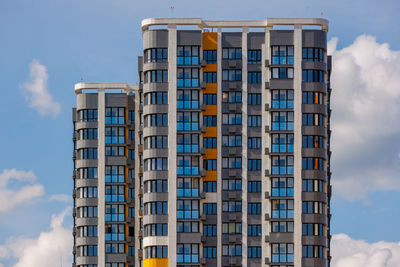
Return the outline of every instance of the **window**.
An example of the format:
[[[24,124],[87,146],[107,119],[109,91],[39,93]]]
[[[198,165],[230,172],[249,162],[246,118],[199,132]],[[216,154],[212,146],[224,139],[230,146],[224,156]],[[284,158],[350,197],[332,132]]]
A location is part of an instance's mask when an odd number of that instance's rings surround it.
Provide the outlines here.
[[[248,214],[261,214],[261,203],[248,203]]]
[[[168,82],[168,70],[151,70],[145,72],[145,83],[149,82],[154,83]]]
[[[146,149],[149,148],[168,148],[168,136],[164,136],[158,135],[160,136],[153,136],[145,137],[144,142],[144,146]]]
[[[241,59],[242,57],[242,49],[240,48],[223,48],[222,51],[222,59]]]
[[[248,83],[261,83],[261,72],[248,72]]]
[[[324,226],[323,224],[313,223],[303,223],[302,226],[302,235],[307,236],[323,236],[324,234]]]
[[[216,253],[217,255],[216,248],[215,246],[204,246],[203,249],[203,257],[206,258],[216,258]]]
[[[272,130],[274,131],[278,131],[278,130],[282,131],[283,130],[287,130],[292,131],[294,128],[294,113],[292,112],[272,112]]]
[[[94,140],[98,138],[97,131],[96,127],[95,129],[84,129],[80,130],[81,134],[81,138],[84,139],[89,139]]]
[[[206,137],[204,138],[203,139],[203,144],[204,148],[217,148],[217,138],[215,137]]]
[[[248,170],[250,171],[254,171],[261,170],[261,159],[248,159]]]
[[[105,188],[105,201],[108,202],[124,202],[125,200],[125,186],[121,185],[106,185]]]
[[[302,182],[302,191],[305,192],[325,192],[325,184],[323,180],[304,179]]]
[[[294,262],[294,245],[290,243],[281,243],[279,244],[271,244],[272,250],[272,262]]]
[[[197,200],[179,200],[178,198],[177,203],[177,218],[180,219],[198,219],[199,217],[199,201]]]
[[[106,156],[125,156],[125,147],[121,146],[106,146],[105,148]]]
[[[80,216],[80,218],[90,218],[97,217],[97,206],[86,206],[82,207],[78,207],[78,212]]]
[[[324,148],[324,137],[320,136],[307,136],[303,135],[302,138],[302,144],[304,148]]]
[[[182,222],[177,222],[177,231],[181,233],[198,233],[199,231],[199,222],[193,221],[186,221]]]
[[[83,109],[78,111],[79,121],[89,122],[93,122],[97,121],[98,113],[97,109]]]
[[[271,222],[272,230],[272,232],[293,232],[294,228],[294,222],[292,221],[275,221]]]
[[[154,214],[168,214],[168,202],[164,201],[155,201],[153,202],[148,202],[144,203],[144,213],[145,215]]]
[[[198,109],[199,107],[199,91],[197,90],[191,90],[185,89],[187,90],[177,90],[177,108],[180,109]]]
[[[144,52],[144,61],[145,63],[152,62],[167,62],[168,60],[168,49],[166,48],[149,48],[151,49],[146,49]]]
[[[303,157],[302,160],[302,164],[303,170],[324,170],[324,160],[323,158],[315,157]]]
[[[242,202],[240,201],[223,201],[222,204],[222,211],[225,212],[241,212],[242,210]]]
[[[223,179],[223,190],[232,191],[241,191],[242,189],[242,181],[239,179]]]
[[[302,122],[303,126],[325,126],[324,121],[324,117],[322,114],[312,113],[303,113],[302,116]]]
[[[135,111],[130,110],[129,112],[128,110],[128,116],[129,122],[130,120],[133,124],[135,121]]]
[[[159,179],[161,180],[149,180],[144,182],[144,192],[151,193],[155,193],[168,192],[168,182],[167,180],[163,180]]]
[[[105,241],[124,241],[125,239],[125,225],[121,224],[108,224],[106,225],[105,226]]]
[[[293,174],[293,170],[294,158],[293,156],[287,156],[282,155],[278,156],[272,156],[272,174]]]
[[[177,86],[178,88],[187,87],[199,87],[199,69],[197,68],[178,68],[177,71]]]
[[[128,256],[130,256],[134,257],[135,255],[135,250],[134,246],[129,246],[128,249]],[[129,265],[129,267],[135,267],[133,265]]]
[[[114,126],[112,127],[105,127],[105,143],[108,144],[124,144],[125,142],[125,128],[123,127],[118,127]]]
[[[323,258],[324,256],[324,248],[323,246],[313,245],[303,245],[303,258]]]
[[[78,193],[80,198],[97,198],[98,194],[97,191],[97,187],[80,187],[82,188],[78,188]]]
[[[105,181],[107,183],[115,183],[119,182],[121,183],[125,182],[125,166],[119,165],[121,166],[106,166],[106,170]]]
[[[320,48],[303,48],[302,51],[302,57],[303,61],[323,62],[324,62],[324,57],[325,53],[324,49]]]
[[[249,137],[248,140],[248,148],[251,149],[260,149],[261,147],[261,137]]]
[[[261,258],[261,247],[259,246],[249,246],[248,249],[248,258]]]
[[[241,147],[242,145],[242,136],[240,135],[223,135],[222,138],[222,146],[225,147]]]
[[[283,200],[275,199],[270,201],[272,201],[272,218],[293,218],[294,214],[294,204],[293,200]]]
[[[286,46],[283,45],[279,46],[271,46],[272,64],[275,65],[293,65],[294,63],[294,46]]]
[[[203,227],[203,236],[216,236],[217,232],[217,226],[214,224],[204,224]]]
[[[177,159],[177,175],[199,175],[199,157],[197,156],[178,156]]]
[[[320,70],[303,70],[302,73],[302,82],[324,82],[324,71]]]
[[[228,70],[224,69],[226,70],[222,70],[222,80],[225,81],[242,81],[242,70],[240,69],[232,70]]]
[[[225,234],[241,234],[242,232],[242,223],[223,223],[222,226],[222,233]]]
[[[248,181],[248,192],[251,193],[257,193],[261,192],[261,181]]]
[[[217,192],[217,182],[213,181],[206,181],[208,182],[203,182],[203,192]]]
[[[215,50],[203,50],[203,58],[206,62],[208,64],[216,64],[217,62],[217,51]]]
[[[80,255],[83,256],[97,256],[97,245],[84,245],[86,246],[82,246],[78,247],[80,248]]]
[[[242,167],[242,158],[240,157],[223,157],[222,160],[222,168],[225,169],[229,168],[230,169],[241,169]]]
[[[203,72],[203,81],[207,83],[216,83],[217,81],[217,73],[215,72]]]
[[[123,262],[119,263],[106,263],[105,267],[125,267],[125,263],[121,263]]]
[[[287,79],[287,78],[291,79],[294,77],[294,73],[293,68],[279,67],[274,67],[272,68],[271,69],[271,78],[276,79]]]
[[[215,94],[203,94],[203,103],[206,105],[216,105],[217,103],[217,95]]]
[[[198,153],[199,151],[199,134],[177,134],[177,153]]]
[[[105,124],[125,124],[125,108],[116,108],[112,107],[114,108],[106,108],[105,119]]]
[[[164,113],[157,113],[155,114],[149,114],[145,116],[145,125],[146,127],[157,126],[168,126],[168,114]]]
[[[197,112],[177,112],[177,118],[178,116],[177,125],[177,130],[180,131],[198,131],[199,129],[199,113]]]
[[[249,93],[248,96],[248,105],[261,105],[261,94],[255,93]]]
[[[130,160],[134,160],[135,158],[135,150],[133,149],[129,149],[128,152],[128,159]]]
[[[206,159],[208,160],[204,160],[204,166],[205,170],[217,170],[217,160],[215,159]]]
[[[242,246],[240,245],[222,245],[222,255],[225,256],[241,256],[242,254]]]
[[[97,226],[80,226],[82,227],[78,227],[79,235],[81,237],[94,237],[98,236]]]
[[[134,130],[129,130],[129,140],[134,141],[135,139],[135,134]]]
[[[293,178],[272,178],[272,196],[281,197],[293,197],[294,191],[293,186],[294,188],[294,183]]]
[[[144,253],[145,258],[168,258],[168,246],[149,246],[144,249],[145,253]]]
[[[261,115],[248,115],[248,127],[261,127]]]
[[[272,151],[273,153],[277,153],[279,152],[283,153],[287,152],[292,153],[294,152],[294,135],[292,134],[273,134],[271,135],[272,143]]]
[[[80,159],[97,159],[97,148],[81,148],[83,149],[79,149],[78,152],[80,156]]]
[[[144,236],[167,236],[168,234],[168,226],[167,224],[163,224],[159,223],[157,224],[148,224],[144,226]]]
[[[163,158],[159,157],[161,158],[149,158],[144,160],[144,169],[145,171],[160,170],[168,170],[168,158]]]
[[[222,114],[222,124],[225,125],[241,125],[242,123],[242,114],[240,113],[231,113],[227,114],[226,113]]]
[[[177,262],[180,263],[198,263],[199,261],[199,244],[179,244],[178,242],[177,247]]]
[[[302,103],[305,104],[324,104],[324,94],[320,92],[302,92]]]
[[[326,206],[324,202],[314,201],[303,201],[302,206],[302,212],[305,214],[325,214],[325,206]]]
[[[199,63],[199,46],[178,46],[177,49],[177,65],[198,65]]]
[[[168,92],[153,92],[145,94],[145,104],[153,104],[151,105],[158,104],[168,104]]]
[[[85,179],[90,179],[97,178],[97,168],[80,168],[79,170],[80,174],[80,178]]]
[[[212,127],[217,126],[217,116],[207,115],[205,116],[203,116],[203,122],[204,126],[208,127]]]
[[[187,177],[189,178],[177,178],[177,197],[198,197],[199,195],[199,179],[197,178],[191,178]]]
[[[203,214],[214,215],[217,213],[217,204],[215,203],[203,203]]]
[[[272,100],[272,108],[275,109],[285,109],[287,108],[292,109],[294,106],[294,101],[293,103],[294,95],[294,90],[271,90]]]
[[[222,101],[225,103],[242,103],[242,93],[240,92],[223,92],[222,95]]]
[[[106,204],[105,207],[105,221],[108,222],[114,221],[117,222],[121,222],[125,221],[125,204],[121,205],[117,204]]]
[[[248,64],[261,64],[261,50],[248,50]]]
[[[261,236],[261,225],[259,224],[249,224],[248,227],[248,236]]]

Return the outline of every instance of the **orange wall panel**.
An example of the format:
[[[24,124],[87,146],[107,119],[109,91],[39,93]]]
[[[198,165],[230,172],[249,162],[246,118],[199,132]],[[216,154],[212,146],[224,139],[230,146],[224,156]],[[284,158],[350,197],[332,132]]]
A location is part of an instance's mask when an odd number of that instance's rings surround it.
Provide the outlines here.
[[[149,259],[144,259],[143,262],[143,267],[168,267],[168,258],[153,258]]]
[[[217,72],[217,64],[208,64],[203,68],[203,72]]]
[[[215,32],[205,32],[201,35],[203,35],[202,42],[203,50],[216,50],[217,48],[217,39],[218,41],[217,33]]]
[[[201,136],[206,137],[217,137],[217,127],[206,127],[206,132]]]
[[[217,181],[217,171],[206,171],[206,176],[201,180],[206,181]]]
[[[217,149],[215,148],[216,149],[208,148],[210,149],[206,149],[206,152],[204,156],[205,159],[216,159],[217,157]]]
[[[217,115],[217,105],[206,105],[206,109],[203,113],[203,115]]]

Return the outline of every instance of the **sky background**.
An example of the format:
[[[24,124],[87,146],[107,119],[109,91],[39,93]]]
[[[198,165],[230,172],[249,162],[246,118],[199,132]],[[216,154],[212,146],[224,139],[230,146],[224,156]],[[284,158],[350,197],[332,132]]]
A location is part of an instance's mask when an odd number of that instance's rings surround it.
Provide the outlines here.
[[[66,264],[71,256],[72,200],[72,108],[75,104],[74,86],[75,82],[120,82],[137,83],[137,56],[142,55],[141,20],[150,17],[200,17],[204,19],[265,19],[269,17],[322,17],[329,20],[329,53],[333,55],[332,98],[332,152],[333,191],[332,208],[332,250],[334,267],[363,266],[400,266],[400,232],[398,225],[400,218],[400,35],[399,0],[374,1],[370,0],[246,0],[195,1],[82,0],[0,0],[0,110],[2,125],[0,132],[0,267],[54,266],[55,260]]]

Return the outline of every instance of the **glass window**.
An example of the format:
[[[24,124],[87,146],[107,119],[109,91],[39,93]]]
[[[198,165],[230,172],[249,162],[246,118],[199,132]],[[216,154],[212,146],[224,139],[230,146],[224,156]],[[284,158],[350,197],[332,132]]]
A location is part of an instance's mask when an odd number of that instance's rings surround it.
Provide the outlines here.
[[[145,63],[152,62],[167,62],[168,60],[168,49],[166,48],[149,48],[151,49],[146,49],[144,52],[144,61]]]
[[[271,46],[272,64],[275,65],[293,65],[294,63],[294,46],[289,46],[282,45],[278,46]]]
[[[203,58],[206,62],[208,64],[216,64],[217,62],[217,50],[203,50]]]
[[[279,67],[272,67],[271,70],[271,78],[276,79],[293,79],[294,75],[293,68]]]
[[[272,174],[293,174],[294,157],[292,156],[281,155],[277,156],[272,156]]]
[[[272,102],[272,109],[293,109],[294,105],[294,91],[292,90],[271,90]]]
[[[272,130],[275,131],[293,131],[294,127],[294,113],[290,111],[289,112],[283,111],[279,112],[272,112]]]
[[[177,65],[198,65],[199,63],[199,46],[178,46],[177,49]]]
[[[222,51],[222,58],[225,59],[241,59],[242,57],[242,49],[240,48],[223,48]]]
[[[294,188],[293,190],[294,185],[293,178],[272,178],[272,196],[283,197],[292,197],[294,193]]]
[[[272,252],[272,262],[276,263],[279,262],[285,263],[286,262],[294,262],[294,244],[290,243],[280,243],[278,244],[271,244]]]
[[[199,87],[199,69],[197,68],[178,68],[177,71],[177,86],[178,88],[187,87]]]
[[[272,201],[272,218],[293,218],[294,214],[294,205],[293,200],[275,199],[270,201]]]
[[[248,64],[261,64],[261,50],[248,50]]]
[[[273,134],[271,135],[272,151],[274,153],[287,153],[285,152],[293,153],[294,151],[294,135],[292,134]]]
[[[232,70],[222,70],[222,80],[225,81],[242,81],[242,70],[240,69]]]

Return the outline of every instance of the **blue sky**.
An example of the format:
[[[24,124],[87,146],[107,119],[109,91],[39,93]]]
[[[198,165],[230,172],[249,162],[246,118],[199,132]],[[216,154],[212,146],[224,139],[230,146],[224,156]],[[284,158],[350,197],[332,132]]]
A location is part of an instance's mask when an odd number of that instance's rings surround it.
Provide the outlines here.
[[[75,104],[73,85],[81,80],[88,82],[137,82],[137,56],[141,54],[141,20],[150,17],[201,17],[205,19],[264,19],[268,17],[323,17],[330,20],[329,39],[337,38],[336,48],[334,39],[330,44],[330,49],[338,63],[334,68],[333,91],[333,163],[334,197],[332,201],[332,233],[337,234],[343,233],[355,240],[364,239],[370,247],[380,240],[392,244],[400,241],[400,233],[396,222],[400,221],[400,149],[398,120],[400,99],[400,79],[391,77],[400,74],[400,19],[397,13],[400,8],[400,2],[393,0],[378,1],[362,0],[351,1],[301,0],[194,1],[72,0],[1,0],[0,5],[0,111],[3,128],[0,132],[1,148],[0,156],[0,193],[7,189],[17,191],[28,185],[36,190],[31,199],[18,201],[9,198],[10,203],[16,203],[14,209],[0,208],[0,266],[21,266],[24,256],[16,255],[10,247],[14,239],[39,240],[40,233],[51,233],[71,228],[71,211],[65,216],[63,226],[50,227],[50,221],[54,222],[59,218],[51,215],[60,214],[71,205],[72,179],[72,128],[71,109]],[[45,94],[51,97],[50,102],[61,105],[59,110],[53,105],[44,110],[32,106],[32,93],[24,84],[29,81],[29,70],[33,61],[44,82],[48,76]],[[4,171],[16,168],[13,179]],[[7,185],[1,185],[2,178],[7,181]]]

